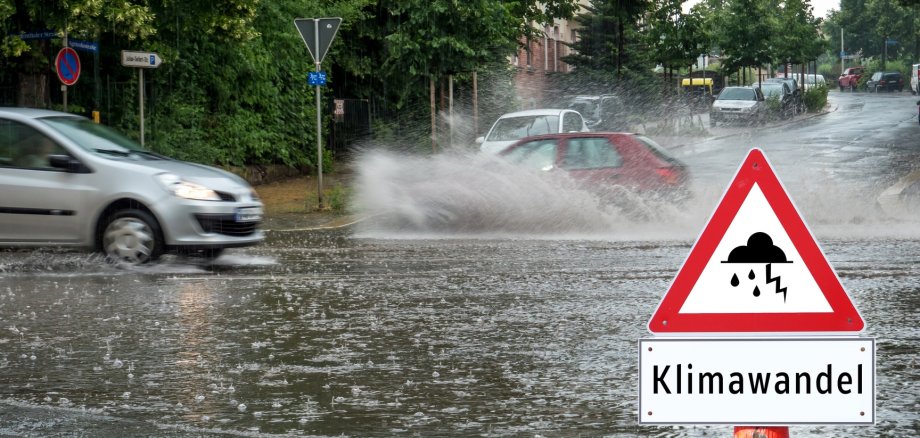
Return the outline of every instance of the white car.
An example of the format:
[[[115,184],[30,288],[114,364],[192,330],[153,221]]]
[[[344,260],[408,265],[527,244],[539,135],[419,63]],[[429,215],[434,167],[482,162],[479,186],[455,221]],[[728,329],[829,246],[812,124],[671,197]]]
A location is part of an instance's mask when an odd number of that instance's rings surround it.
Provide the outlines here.
[[[263,205],[250,185],[240,177],[220,169],[173,159],[144,150],[140,145],[107,127],[75,115],[47,110],[19,108],[0,108],[0,247],[81,247],[96,250],[121,263],[136,264],[151,262],[167,251],[204,258],[217,257],[223,249],[257,244],[265,238],[259,227],[263,213]]]
[[[823,75],[810,74],[806,74],[803,79],[801,74],[797,73],[794,73],[789,76],[793,78],[800,84],[804,84],[805,92],[815,87],[827,87],[826,81]]]
[[[486,136],[477,138],[475,143],[480,144],[480,151],[487,153],[496,154],[522,138],[538,135],[572,132],[588,132],[589,130],[581,114],[574,110],[560,109],[536,109],[503,114],[493,125]]]
[[[713,103],[710,112],[710,123],[714,128],[719,123],[739,122],[746,124],[762,124],[765,120],[767,110],[764,96],[760,88],[754,87],[742,87],[734,86],[724,88]]]

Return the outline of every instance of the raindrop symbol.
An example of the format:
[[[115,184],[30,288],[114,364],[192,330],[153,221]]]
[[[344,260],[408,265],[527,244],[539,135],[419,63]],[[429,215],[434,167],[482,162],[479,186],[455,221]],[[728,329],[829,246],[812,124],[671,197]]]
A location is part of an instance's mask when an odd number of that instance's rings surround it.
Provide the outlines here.
[[[760,291],[758,286],[755,286],[753,293],[754,296],[756,297],[760,296]]]
[[[750,270],[748,277],[748,278],[752,280],[755,279],[755,274],[753,270]]]
[[[737,274],[733,274],[732,278],[731,279],[731,284],[733,287],[737,287],[740,283],[739,278],[738,280]]]

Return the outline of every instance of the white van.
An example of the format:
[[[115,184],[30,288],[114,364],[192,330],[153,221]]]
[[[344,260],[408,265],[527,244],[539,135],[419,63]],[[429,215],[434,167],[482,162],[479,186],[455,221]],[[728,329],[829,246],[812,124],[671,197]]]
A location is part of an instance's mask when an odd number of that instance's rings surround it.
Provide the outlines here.
[[[916,94],[920,93],[920,89],[918,89],[918,85],[920,85],[920,80],[918,80],[918,74],[920,74],[920,64],[912,64],[911,74],[910,85],[912,93],[916,95]]]

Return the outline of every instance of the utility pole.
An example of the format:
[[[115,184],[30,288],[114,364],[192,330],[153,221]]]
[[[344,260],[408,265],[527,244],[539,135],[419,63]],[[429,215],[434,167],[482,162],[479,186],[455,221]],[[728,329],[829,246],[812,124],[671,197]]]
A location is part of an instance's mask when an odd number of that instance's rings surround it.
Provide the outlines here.
[[[841,68],[841,75],[844,73],[845,69],[845,62],[844,39],[844,31],[842,27],[841,26],[840,35],[840,40],[841,48],[840,46]]]

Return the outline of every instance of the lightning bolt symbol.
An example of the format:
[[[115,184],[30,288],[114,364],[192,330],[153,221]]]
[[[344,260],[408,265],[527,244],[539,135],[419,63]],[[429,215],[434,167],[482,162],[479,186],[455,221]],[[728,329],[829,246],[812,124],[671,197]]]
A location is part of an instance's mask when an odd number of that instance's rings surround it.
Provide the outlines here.
[[[771,277],[771,262],[766,265],[766,275],[767,279],[766,284],[769,284],[775,281],[776,283],[776,293],[783,293],[784,297],[784,303],[786,300],[786,294],[787,288],[781,288],[780,280],[780,276],[774,277],[776,278]]]

